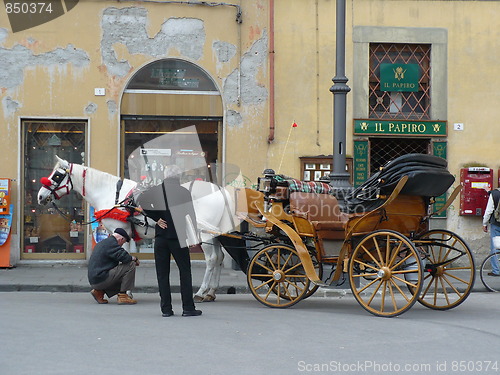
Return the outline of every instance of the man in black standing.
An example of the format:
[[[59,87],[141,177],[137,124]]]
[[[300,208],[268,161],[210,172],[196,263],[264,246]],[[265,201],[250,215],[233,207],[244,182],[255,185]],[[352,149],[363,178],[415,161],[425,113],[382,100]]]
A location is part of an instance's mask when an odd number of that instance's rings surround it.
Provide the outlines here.
[[[137,302],[126,293],[133,288],[135,283],[135,270],[140,262],[136,257],[132,256],[122,247],[125,242],[129,242],[130,238],[126,231],[122,228],[117,228],[111,236],[97,243],[90,258],[88,266],[88,280],[93,289],[91,293],[98,304],[107,304],[108,300],[104,298],[105,293],[110,298],[118,293],[118,304],[125,305],[137,304]]]
[[[197,244],[188,245],[189,222],[193,225],[192,232],[196,233],[196,217],[190,192],[180,185],[181,169],[174,165],[165,167],[165,178],[163,183],[144,192],[138,197],[138,203],[147,215],[157,222],[155,229],[155,240],[154,247],[155,263],[161,301],[160,305],[163,317],[169,317],[173,315],[170,282],[170,258],[173,257],[179,269],[182,305],[183,309],[182,316],[198,316],[202,314],[201,310],[196,310],[193,298],[192,279],[189,249],[201,245]]]

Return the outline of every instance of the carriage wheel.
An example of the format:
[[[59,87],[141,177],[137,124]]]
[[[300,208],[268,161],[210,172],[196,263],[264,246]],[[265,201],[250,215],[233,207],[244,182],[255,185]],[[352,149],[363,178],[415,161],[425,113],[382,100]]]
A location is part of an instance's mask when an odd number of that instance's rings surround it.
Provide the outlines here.
[[[462,238],[450,231],[446,230],[431,230],[423,234],[415,241],[415,245],[425,254],[425,259],[422,260],[424,264],[424,278],[422,290],[420,297],[418,301],[425,306],[437,310],[445,310],[453,308],[462,303],[469,295],[474,284],[475,274],[475,269],[473,257],[471,251]]]
[[[310,282],[307,277],[303,266],[296,250],[289,245],[273,244],[262,249],[254,256],[250,262],[247,273],[247,281],[252,294],[260,302],[269,307],[281,308],[285,308],[293,305],[305,296],[308,290]]]
[[[414,305],[418,296],[411,292],[410,288],[414,291],[420,292],[423,277],[421,263],[416,249],[411,241],[405,236],[397,232],[389,230],[382,230],[373,232],[362,239],[354,250],[349,263],[349,278],[352,292],[364,309],[375,315],[385,317],[392,317],[402,314]]]
[[[314,250],[309,249],[309,253],[316,272],[320,280],[323,276],[323,267],[321,263],[319,261],[317,257],[316,251]],[[310,282],[309,285],[308,289],[304,296],[303,295],[302,299],[305,299],[311,296],[316,292],[319,287],[320,286]],[[277,294],[278,292],[279,294],[279,289],[277,288],[273,288],[273,293]],[[285,294],[281,294],[282,299],[283,298],[288,299],[288,296]]]
[[[314,268],[320,280],[322,279],[323,275],[323,267],[322,265],[319,261],[315,250],[311,251],[311,249],[309,252],[311,257]],[[309,285],[308,289],[306,293],[303,298],[304,299],[305,299],[311,296],[316,292],[319,287],[320,286],[310,282]]]

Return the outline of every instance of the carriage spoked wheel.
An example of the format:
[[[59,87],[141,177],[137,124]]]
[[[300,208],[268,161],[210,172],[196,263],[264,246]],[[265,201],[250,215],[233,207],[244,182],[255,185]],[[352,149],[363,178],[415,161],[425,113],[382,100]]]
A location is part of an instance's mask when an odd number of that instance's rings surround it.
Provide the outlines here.
[[[309,249],[309,253],[311,257],[312,262],[317,275],[318,275],[319,279],[322,279],[323,275],[323,266],[319,261],[315,249]],[[308,289],[304,296],[303,295],[302,299],[305,299],[311,296],[316,292],[319,287],[320,286],[311,282],[310,281]],[[279,289],[274,287],[273,291],[275,294],[279,293]],[[282,294],[281,297],[287,299],[289,298],[286,294]]]
[[[323,275],[323,266],[319,261],[316,252],[316,250],[309,250],[309,251],[314,268],[320,280],[322,279]],[[320,286],[310,282],[309,285],[308,289],[306,293],[303,298],[304,299],[305,299],[311,296],[316,292],[319,287]]]
[[[422,268],[418,252],[412,242],[405,235],[389,230],[379,230],[369,234],[362,239],[353,251],[349,264],[349,279],[354,296],[364,309],[377,316],[388,317],[396,316],[405,312],[413,306],[417,300],[422,286],[423,275]]]
[[[424,277],[422,290],[418,301],[425,306],[437,310],[445,310],[453,308],[462,303],[469,295],[474,284],[475,274],[475,267],[472,252],[462,238],[450,231],[446,230],[431,230],[420,235],[414,242],[418,249],[421,249],[425,257],[422,261],[423,263]]]
[[[306,274],[297,252],[294,248],[288,245],[278,244],[273,244],[265,247],[257,253],[255,255],[250,262],[247,273],[247,281],[252,294],[258,301],[267,306],[277,308],[285,308],[293,305],[302,299],[308,291],[310,282]]]

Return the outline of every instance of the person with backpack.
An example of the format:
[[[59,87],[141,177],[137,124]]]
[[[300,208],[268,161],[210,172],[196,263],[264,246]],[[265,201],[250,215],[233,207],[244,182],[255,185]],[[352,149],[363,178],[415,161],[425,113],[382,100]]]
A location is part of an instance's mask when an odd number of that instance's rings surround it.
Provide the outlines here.
[[[483,231],[488,234],[488,223],[490,226],[490,253],[494,253],[500,249],[496,249],[493,238],[500,235],[500,189],[494,189],[489,192],[489,197],[483,218]],[[487,274],[490,276],[500,276],[500,265],[497,257],[492,257],[491,260],[492,271]]]

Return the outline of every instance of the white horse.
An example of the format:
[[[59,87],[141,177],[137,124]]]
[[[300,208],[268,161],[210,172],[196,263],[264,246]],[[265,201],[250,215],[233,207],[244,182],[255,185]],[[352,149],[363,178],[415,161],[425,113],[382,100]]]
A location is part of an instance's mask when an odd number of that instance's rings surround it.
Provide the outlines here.
[[[122,179],[116,176],[85,166],[68,162],[56,156],[58,161],[49,177],[41,179],[42,185],[38,193],[38,203],[43,205],[59,199],[73,190],[77,192],[95,209],[96,215],[100,212],[107,213],[120,202],[125,202],[137,186],[136,182],[124,178],[120,187],[117,183]],[[232,230],[237,219],[234,216],[235,204],[231,194],[227,190],[209,182],[201,181],[182,185],[190,190],[197,218],[198,229],[222,233]],[[196,302],[212,301],[216,298],[215,293],[219,286],[220,277],[224,256],[220,242],[215,236],[202,231],[201,236],[206,262],[206,269],[201,287],[194,296]],[[120,226],[133,238],[132,227],[131,223],[117,218],[119,216],[126,216],[126,209],[122,207],[117,207],[115,213],[102,217],[101,222],[110,233]],[[154,221],[148,218],[150,227],[134,225],[134,229],[140,238],[154,238]]]

